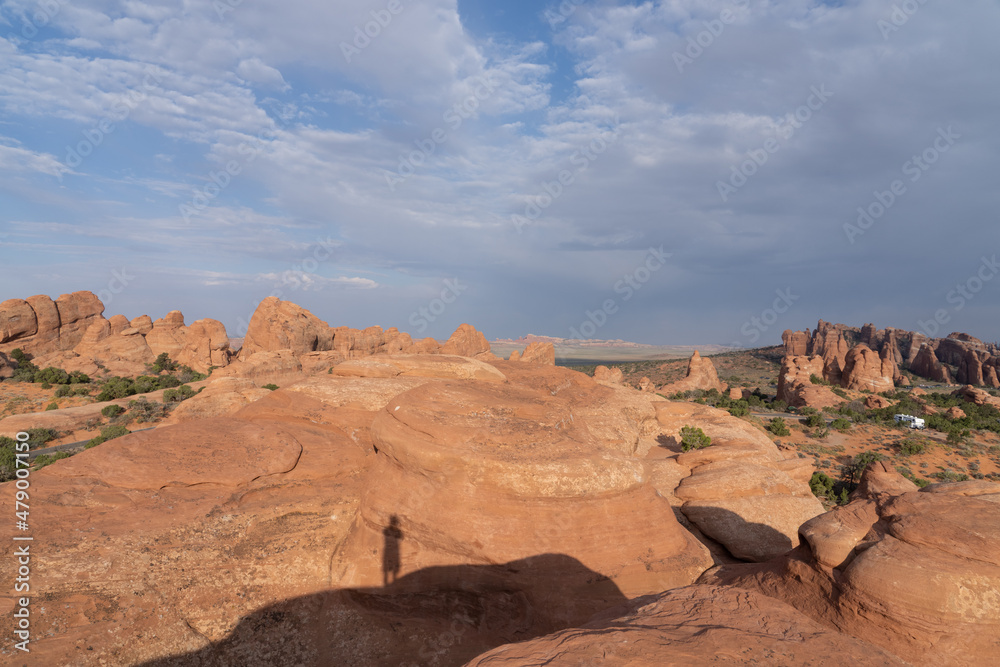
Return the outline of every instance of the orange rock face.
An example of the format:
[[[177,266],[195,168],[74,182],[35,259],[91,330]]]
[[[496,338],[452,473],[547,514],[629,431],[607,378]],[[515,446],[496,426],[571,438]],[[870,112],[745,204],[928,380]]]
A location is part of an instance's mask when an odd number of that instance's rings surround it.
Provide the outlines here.
[[[73,348],[80,342],[91,323],[99,317],[105,308],[93,293],[83,291],[60,296],[55,302],[46,296],[33,296],[26,300],[13,299],[0,303],[0,351],[8,352],[18,347],[31,356],[39,356]]]
[[[470,357],[474,357],[479,354],[490,352],[490,346],[484,335],[469,324],[461,324],[441,349],[442,354]]]
[[[783,357],[778,379],[777,398],[791,406],[800,407],[806,406],[818,408],[837,406],[843,401],[827,387],[820,385],[814,384],[810,378],[814,376],[821,378],[824,371],[825,363],[822,357]]]
[[[847,353],[840,385],[849,390],[865,390],[877,393],[894,390],[894,385],[893,379],[895,372],[895,365],[888,359],[882,359],[878,353],[871,349],[862,342]]]
[[[666,395],[672,395],[679,392],[695,390],[707,390],[714,389],[721,392],[726,390],[726,385],[720,381],[711,359],[703,358],[696,349],[692,355],[689,361],[686,377],[679,381],[664,386],[659,390]]]
[[[782,599],[818,622],[874,644],[915,665],[962,665],[995,663],[1000,643],[1000,504],[979,497],[942,493],[910,492],[895,496],[881,494],[873,505],[858,500],[816,519],[802,528],[808,544],[762,566],[727,566],[707,579],[712,583],[727,583]]]

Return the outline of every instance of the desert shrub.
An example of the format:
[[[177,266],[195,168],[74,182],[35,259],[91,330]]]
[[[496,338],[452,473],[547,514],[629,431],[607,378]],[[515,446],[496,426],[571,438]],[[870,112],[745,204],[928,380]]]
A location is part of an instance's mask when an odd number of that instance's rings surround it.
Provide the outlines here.
[[[51,455],[43,454],[38,455],[33,461],[35,469],[40,469],[57,461],[63,459],[68,458],[72,455],[67,452],[57,452]]]
[[[968,475],[951,471],[941,471],[943,472],[932,473],[930,476],[935,478],[943,482],[953,482],[968,481],[969,477]]]
[[[824,417],[819,414],[810,414],[805,421],[805,425],[810,428],[819,428],[825,426],[826,422]]]
[[[827,497],[832,490],[834,485],[834,480],[824,473],[818,471],[813,474],[809,484],[814,495],[818,497]]]
[[[55,397],[59,398],[60,397],[66,397],[71,395],[72,390],[70,386],[65,385],[59,387],[55,393]]]
[[[59,409],[58,403],[52,402],[45,409],[46,411],[57,410]]]
[[[701,428],[689,426],[683,426],[680,432],[682,451],[686,452],[695,449],[705,448],[711,444],[711,438],[705,434]]]
[[[102,402],[124,398],[137,394],[134,381],[129,378],[119,377],[112,377],[105,381],[101,388],[100,392],[96,397],[97,402]]]
[[[55,397],[59,398],[63,397],[78,396],[89,396],[89,387],[81,385],[79,386],[62,385],[55,391]]]
[[[917,455],[924,452],[926,448],[925,442],[919,439],[910,437],[899,442],[900,455],[907,456]]]
[[[263,386],[262,388],[267,389],[271,391],[278,390],[279,386],[272,383],[264,385]]]
[[[42,389],[51,389],[52,385],[52,384],[48,382],[44,382],[40,385]]]
[[[878,452],[872,451],[866,451],[855,456],[849,463],[842,467],[842,474],[847,483],[853,489],[860,480],[861,475],[866,467],[871,463],[884,460],[885,456]]]
[[[821,440],[825,438],[829,435],[830,429],[824,425],[824,426],[814,429],[811,434],[812,437]]]
[[[824,386],[828,386],[831,384],[821,377],[815,374],[810,374],[810,381],[812,384]]]
[[[35,449],[41,447],[50,441],[57,438],[58,436],[57,432],[53,429],[40,428],[26,430],[29,436],[28,443],[30,449]]]
[[[163,388],[160,382],[161,378],[149,376],[138,376],[133,383],[133,390],[134,394],[146,394]]]
[[[167,415],[167,409],[166,405],[153,401],[149,401],[144,396],[128,402],[128,414],[124,416],[126,421],[131,422],[145,423],[158,421]]]
[[[170,372],[175,370],[178,368],[178,364],[171,360],[168,353],[165,352],[158,355],[154,362],[150,367],[150,371],[157,374],[164,372]]]
[[[4,436],[0,436],[0,482],[5,482],[14,479],[17,465],[16,460],[16,441],[12,438]]]
[[[970,431],[967,429],[963,430],[958,428],[952,428],[947,431],[947,443],[951,445],[957,446],[965,443],[970,436]]]
[[[743,399],[736,401],[728,408],[730,414],[736,417],[741,417],[749,415],[750,411],[749,404]]]
[[[776,399],[770,402],[770,407],[771,409],[778,412],[782,412],[787,411],[788,405],[785,401]]]
[[[813,415],[818,414],[819,411],[815,408],[807,406],[798,409],[799,414],[808,416],[809,415]]]
[[[847,431],[851,429],[851,422],[846,419],[842,418],[838,418],[831,421],[830,427],[839,431]]]
[[[183,364],[178,371],[176,377],[179,383],[183,384],[191,382],[195,382],[206,379],[208,375],[195,371],[191,368]]]
[[[87,384],[91,382],[91,378],[87,375],[79,371],[73,371],[70,375],[70,384]]]
[[[105,417],[110,418],[114,418],[125,412],[124,408],[116,404],[112,404],[104,407],[101,411],[101,414]]]
[[[64,370],[53,367],[48,367],[35,373],[34,378],[34,382],[38,383],[59,384],[70,384],[70,375]]]
[[[767,429],[776,436],[786,436],[790,435],[790,431],[787,426],[783,418],[779,417],[771,419]]]
[[[846,391],[839,387],[832,387],[831,390],[834,394],[841,398],[845,399],[845,400],[850,398]]]
[[[183,385],[175,389],[167,389],[163,395],[163,403],[179,403],[192,397],[197,394],[187,385]]]

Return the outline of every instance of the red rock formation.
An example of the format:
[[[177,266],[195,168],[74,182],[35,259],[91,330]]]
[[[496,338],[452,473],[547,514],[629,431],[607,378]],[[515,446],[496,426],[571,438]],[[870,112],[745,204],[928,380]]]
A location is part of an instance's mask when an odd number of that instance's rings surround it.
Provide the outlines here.
[[[525,362],[547,365],[555,365],[555,349],[553,344],[549,342],[540,342],[536,341],[528,344],[520,357],[520,361]]]
[[[696,390],[709,390],[714,389],[722,393],[728,387],[719,380],[714,364],[709,358],[703,358],[696,349],[690,358],[685,379],[661,387],[660,392],[668,396],[680,392]]]
[[[784,357],[778,376],[777,398],[786,402],[789,406],[800,407],[806,406],[820,408],[829,406],[834,407],[844,401],[827,387],[813,383],[810,378],[814,376],[821,378],[824,371],[825,363],[821,356],[813,357]]]
[[[729,565],[703,579],[703,583],[730,584],[783,600],[820,623],[879,646],[911,664],[922,666],[988,664],[996,662],[1000,624],[1000,504],[979,498],[947,493],[911,492],[896,496],[881,495],[875,505],[878,517],[869,531],[862,533],[870,518],[870,505],[848,504],[803,527],[807,544],[765,565],[751,566]]]
[[[953,383],[950,371],[940,362],[936,356],[933,348],[929,345],[923,345],[918,351],[910,367],[911,372],[938,382],[949,384]]]
[[[441,349],[441,354],[475,357],[479,354],[490,352],[490,346],[485,336],[471,325],[463,323],[456,330]]]
[[[801,331],[785,330],[782,335],[785,356],[808,356],[810,353],[810,349],[812,341],[810,331]]]
[[[894,390],[893,377],[895,373],[895,366],[891,359],[884,359],[876,352],[862,342],[847,353],[840,385],[849,390],[866,390],[875,393]]]
[[[624,375],[620,368],[616,367],[612,369],[602,365],[598,365],[595,369],[594,376],[594,380],[600,383],[621,386],[624,382]]]
[[[18,347],[31,356],[39,356],[73,348],[79,343],[90,324],[100,316],[105,308],[93,293],[82,291],[60,296],[54,303],[48,296],[33,296],[26,300],[13,299],[0,303],[0,351],[8,352]]]

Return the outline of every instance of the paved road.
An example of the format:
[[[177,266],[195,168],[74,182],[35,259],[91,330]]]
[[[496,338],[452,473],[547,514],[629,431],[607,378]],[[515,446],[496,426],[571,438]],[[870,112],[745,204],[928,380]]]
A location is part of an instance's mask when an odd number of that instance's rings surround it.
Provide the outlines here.
[[[90,439],[81,441],[32,450],[29,453],[29,461],[41,454],[50,454],[62,451],[67,451],[82,448]],[[132,433],[150,430],[156,427],[149,427],[132,431]]]

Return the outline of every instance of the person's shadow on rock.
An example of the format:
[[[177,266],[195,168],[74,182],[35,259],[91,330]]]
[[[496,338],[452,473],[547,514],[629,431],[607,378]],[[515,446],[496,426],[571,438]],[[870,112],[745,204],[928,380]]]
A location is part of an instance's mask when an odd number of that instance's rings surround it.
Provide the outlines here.
[[[402,531],[399,527],[399,521],[397,515],[392,515],[388,526],[383,529],[384,542],[383,553],[383,585],[386,586],[391,582],[395,582],[398,577],[401,568],[400,551],[400,543],[403,539],[403,535]]]

